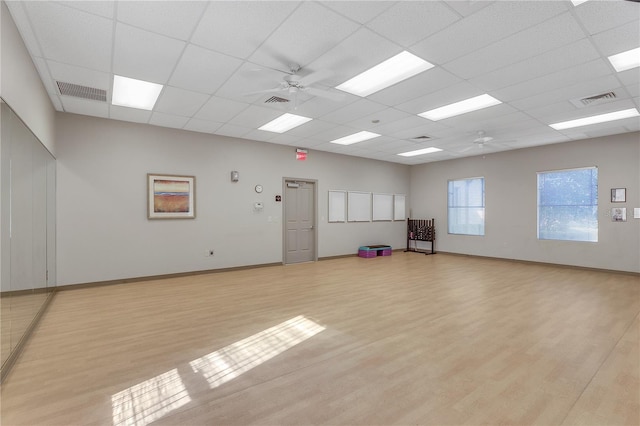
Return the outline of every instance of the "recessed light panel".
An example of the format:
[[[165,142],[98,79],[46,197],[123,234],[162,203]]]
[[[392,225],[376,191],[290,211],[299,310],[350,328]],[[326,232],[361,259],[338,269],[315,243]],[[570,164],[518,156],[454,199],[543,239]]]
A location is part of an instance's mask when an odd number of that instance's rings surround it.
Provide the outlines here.
[[[147,110],[152,110],[163,87],[163,85],[135,79],[114,75],[113,87],[112,104],[114,105],[140,109]]]
[[[337,139],[329,142],[331,143],[343,145],[349,145],[371,139],[381,136],[380,135],[372,132],[362,131],[357,133]]]
[[[548,125],[556,130],[560,130],[606,122],[622,119],[639,116],[640,114],[636,108],[632,108],[624,110],[588,117],[552,124]]]
[[[608,57],[609,60],[618,73],[619,72],[623,71],[637,67],[640,67],[640,47],[614,55]]]
[[[502,102],[487,94],[481,95],[441,107],[418,114],[420,116],[431,120],[436,121],[467,113],[499,104]]]
[[[434,67],[434,65],[406,51],[403,51],[397,55],[369,69],[336,87],[338,89],[358,96],[365,97],[376,92],[413,76]]]
[[[410,157],[427,154],[443,151],[441,149],[433,147],[428,147],[430,148],[426,148],[407,152],[397,154],[397,155],[406,157]]]
[[[278,133],[283,133],[291,129],[301,125],[307,122],[313,120],[310,118],[296,115],[294,114],[286,113],[259,128],[261,130]]]

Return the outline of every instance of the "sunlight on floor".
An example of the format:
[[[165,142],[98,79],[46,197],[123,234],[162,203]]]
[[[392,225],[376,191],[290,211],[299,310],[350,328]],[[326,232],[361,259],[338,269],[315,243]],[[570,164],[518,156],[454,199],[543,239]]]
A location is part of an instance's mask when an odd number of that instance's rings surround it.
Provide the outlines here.
[[[303,316],[298,316],[190,362],[191,371],[205,378],[211,390],[237,377],[325,330],[326,328]],[[129,425],[136,426],[145,426],[192,401],[188,391],[177,368],[135,385],[112,396],[113,426]]]

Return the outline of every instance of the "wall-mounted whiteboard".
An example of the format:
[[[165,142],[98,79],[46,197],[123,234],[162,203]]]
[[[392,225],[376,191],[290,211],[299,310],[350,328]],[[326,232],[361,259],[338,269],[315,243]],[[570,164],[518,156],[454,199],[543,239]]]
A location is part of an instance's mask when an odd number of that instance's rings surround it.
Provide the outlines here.
[[[336,191],[330,190],[328,193],[328,222],[345,222],[346,218],[346,198],[347,194],[346,191]]]
[[[394,196],[391,194],[383,194],[373,193],[373,221],[390,221],[393,219],[394,205]]]
[[[348,217],[348,222],[364,222],[371,221],[371,193],[367,192],[350,192],[348,194],[348,201],[347,205]]]
[[[404,220],[406,219],[405,212],[405,195],[395,194],[394,197],[394,220]]]

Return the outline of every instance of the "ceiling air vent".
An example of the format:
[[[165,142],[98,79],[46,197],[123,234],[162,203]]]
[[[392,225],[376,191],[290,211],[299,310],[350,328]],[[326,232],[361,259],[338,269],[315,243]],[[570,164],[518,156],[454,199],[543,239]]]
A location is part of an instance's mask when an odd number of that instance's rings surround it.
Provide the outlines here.
[[[613,92],[601,93],[603,94],[592,95],[584,98],[571,100],[570,102],[577,107],[581,108],[588,106],[596,105],[608,102],[617,98],[616,94]]]
[[[275,96],[273,96],[271,97],[264,102],[267,103],[285,103],[290,101],[287,99]]]
[[[101,89],[95,88],[64,82],[56,81],[58,87],[61,95],[70,96],[79,98],[99,101],[106,102],[106,91]]]

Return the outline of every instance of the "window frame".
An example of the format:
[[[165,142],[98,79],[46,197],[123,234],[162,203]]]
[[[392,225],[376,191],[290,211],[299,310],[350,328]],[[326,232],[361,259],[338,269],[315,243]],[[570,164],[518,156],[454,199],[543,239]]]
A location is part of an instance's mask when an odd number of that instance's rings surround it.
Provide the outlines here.
[[[599,173],[598,166],[587,166],[585,167],[580,167],[540,171],[536,172],[536,237],[538,241],[558,241],[584,243],[597,243],[599,240],[599,219],[598,215],[599,199]],[[595,239],[584,239],[552,237],[541,237],[541,207],[575,207],[576,209],[580,207],[590,207],[596,211],[593,215],[595,219]],[[591,200],[591,204],[555,204],[541,205],[541,186],[540,177],[545,174],[582,171],[583,170],[595,170],[595,189],[592,181],[589,191],[592,195]],[[593,229],[586,234],[589,235],[594,232]],[[551,232],[547,230],[547,233]]]
[[[475,176],[475,177],[452,179],[447,179],[447,232],[451,235],[460,235],[467,236],[482,237],[486,235],[485,229],[486,221],[486,178],[483,176]],[[450,186],[453,182],[466,182],[473,181],[476,180],[481,180],[482,183],[481,206],[472,206],[467,204],[465,205],[456,206],[452,205]],[[482,222],[481,233],[455,232],[452,231],[451,211],[451,207],[456,208],[477,209],[482,208]],[[472,225],[468,221],[463,225],[468,226]]]

